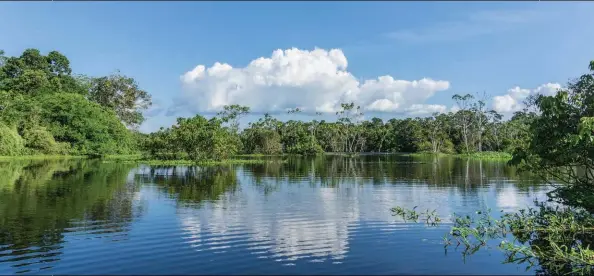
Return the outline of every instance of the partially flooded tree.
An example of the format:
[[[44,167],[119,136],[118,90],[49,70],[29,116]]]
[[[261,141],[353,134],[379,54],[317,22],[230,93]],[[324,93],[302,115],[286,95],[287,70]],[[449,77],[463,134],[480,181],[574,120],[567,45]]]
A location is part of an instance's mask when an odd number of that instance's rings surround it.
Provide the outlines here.
[[[354,102],[349,103],[341,103],[341,110],[335,113],[338,117],[338,121],[342,127],[341,132],[343,139],[343,151],[348,153],[352,153],[360,151],[364,144],[364,139],[360,127],[360,123],[363,116],[360,106],[355,106]]]
[[[274,118],[269,114],[265,114],[263,118],[260,119],[256,122],[250,123],[248,128],[244,129],[242,136],[243,148],[246,153],[265,154],[278,154],[282,153],[281,135],[279,133],[279,126],[280,122]]]
[[[366,143],[365,146],[366,151],[371,152],[381,152],[385,149],[384,147],[388,138],[391,129],[388,124],[384,124],[383,120],[379,118],[375,117],[369,121],[365,121],[362,123],[363,133],[364,138]]]
[[[475,118],[474,118],[476,134],[477,146],[477,150],[482,153],[483,147],[483,137],[490,119],[488,116],[490,111],[486,109],[486,102],[487,96],[485,92],[481,93],[483,94],[477,95],[478,101],[472,104],[471,110],[474,112]]]
[[[460,129],[461,134],[465,149],[467,153],[470,152],[470,140],[471,130],[474,114],[470,109],[471,107],[471,102],[474,98],[471,94],[467,94],[463,96],[456,94],[451,98],[455,100],[459,110],[456,114],[456,120]]]
[[[488,128],[490,132],[489,136],[492,140],[493,146],[492,148],[496,151],[500,151],[502,148],[501,130],[503,126],[502,120],[503,116],[494,110],[490,110],[487,114],[490,119],[490,122],[488,122]]]
[[[314,126],[312,122],[305,122],[291,119],[283,124],[281,127],[281,139],[286,153],[308,155],[315,155],[324,152],[314,135]],[[287,111],[288,115],[298,114],[303,111],[299,108],[294,108]]]
[[[448,152],[452,152],[452,144],[449,140],[447,130],[449,117],[445,114],[433,113],[434,114],[430,117],[423,119],[423,134],[427,137],[430,146],[429,151],[433,153]]]

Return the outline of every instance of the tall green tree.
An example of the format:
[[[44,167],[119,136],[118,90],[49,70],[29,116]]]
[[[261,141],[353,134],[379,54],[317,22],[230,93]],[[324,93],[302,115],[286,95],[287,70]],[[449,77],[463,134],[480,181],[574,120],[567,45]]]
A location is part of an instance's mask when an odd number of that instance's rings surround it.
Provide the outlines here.
[[[360,106],[355,106],[354,101],[349,103],[341,103],[341,110],[335,113],[338,117],[338,121],[339,131],[343,140],[343,152],[353,153],[361,151],[365,143],[363,133],[363,129],[359,126],[361,126],[361,120],[363,116],[363,113]]]
[[[461,135],[464,145],[465,152],[470,152],[471,145],[470,143],[474,113],[470,110],[472,105],[471,102],[474,98],[471,94],[462,95],[456,94],[452,97],[456,102],[459,109],[455,116]]]
[[[179,152],[182,152],[189,158],[196,161],[225,159],[238,153],[238,144],[235,140],[235,136],[232,133],[222,126],[222,120],[215,117],[209,120],[199,115],[189,118],[177,118],[177,124],[168,129],[162,129],[158,132],[149,136],[146,145],[146,150],[150,153],[152,158],[167,159],[171,159],[171,157],[180,157]]]
[[[280,122],[267,113],[263,117],[256,122],[250,123],[248,128],[244,129],[242,136],[242,140],[245,153],[268,154],[277,154],[282,153],[283,147],[282,149],[281,137],[279,128]]]
[[[0,69],[0,89],[22,93],[29,95],[35,95],[48,93],[65,92],[71,93],[86,94],[85,86],[81,86],[76,76],[72,76],[72,71],[69,60],[58,51],[52,51],[46,56],[42,55],[38,49],[27,49],[18,57],[3,57]]]
[[[384,146],[390,133],[389,125],[385,124],[382,119],[375,117],[368,121],[361,122],[362,124],[364,139],[366,142],[365,146],[365,150],[369,152],[381,152],[385,150]]]
[[[421,142],[419,149],[423,151],[428,151],[434,153],[453,153],[453,143],[449,140],[448,131],[448,124],[450,124],[449,117],[445,114],[441,114],[435,113],[430,117],[422,119],[421,124],[422,137],[424,137],[428,140]]]
[[[132,141],[131,134],[119,120],[113,111],[102,107],[96,103],[91,102],[81,95],[68,93],[62,93],[51,95],[45,95],[39,99],[41,110],[41,116],[42,125],[47,127],[50,132],[54,137],[56,141],[61,142],[69,143],[77,154],[120,154],[129,153]]]
[[[250,108],[246,106],[241,106],[236,104],[234,105],[226,105],[223,107],[223,111],[216,113],[221,119],[223,123],[228,123],[232,132],[235,134],[237,134],[239,130],[239,120],[250,112]]]
[[[93,78],[90,84],[89,99],[101,105],[111,109],[116,113],[120,120],[130,127],[137,127],[144,121],[144,117],[142,111],[147,109],[152,103],[150,94],[144,90],[140,89],[137,83],[133,78],[125,76],[118,72],[106,77]]]

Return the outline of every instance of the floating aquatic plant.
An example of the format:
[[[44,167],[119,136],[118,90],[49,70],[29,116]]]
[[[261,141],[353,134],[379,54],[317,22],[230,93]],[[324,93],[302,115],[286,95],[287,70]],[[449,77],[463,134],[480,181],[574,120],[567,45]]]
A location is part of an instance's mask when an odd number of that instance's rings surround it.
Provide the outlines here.
[[[530,208],[521,210],[516,213],[504,213],[499,220],[491,216],[491,210],[478,211],[471,215],[463,215],[453,214],[452,225],[449,232],[444,234],[443,243],[446,248],[453,245],[457,247],[463,246],[462,257],[473,254],[483,247],[488,247],[488,240],[499,240],[498,248],[504,251],[506,258],[505,263],[527,264],[527,270],[538,264],[544,273],[565,274],[589,274],[593,272],[594,262],[594,250],[590,250],[590,245],[594,240],[594,218],[586,211],[569,208],[552,207],[537,202],[537,208]],[[415,207],[411,210],[400,207],[392,208],[393,215],[402,217],[406,221],[420,222],[430,226],[438,226],[442,220],[437,216],[436,210],[431,211],[417,212]]]

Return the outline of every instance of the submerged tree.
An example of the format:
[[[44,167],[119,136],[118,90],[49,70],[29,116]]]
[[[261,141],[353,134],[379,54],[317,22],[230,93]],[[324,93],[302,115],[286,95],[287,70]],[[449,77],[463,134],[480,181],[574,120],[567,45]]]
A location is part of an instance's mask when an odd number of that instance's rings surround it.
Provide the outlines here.
[[[471,95],[467,94],[463,96],[456,94],[451,98],[455,100],[458,106],[459,110],[456,114],[456,119],[459,127],[461,131],[462,140],[463,140],[466,153],[470,152],[470,140],[471,130],[473,119],[474,114],[470,109],[471,105],[470,101],[475,98]]]
[[[148,137],[145,150],[151,154],[150,158],[165,159],[172,159],[172,157],[187,157],[194,161],[211,160],[218,160],[225,159],[233,155],[238,153],[237,143],[233,134],[222,126],[222,120],[215,117],[209,120],[199,115],[189,118],[177,118],[177,124],[169,129],[162,129],[158,132]],[[179,155],[181,151],[185,155]]]

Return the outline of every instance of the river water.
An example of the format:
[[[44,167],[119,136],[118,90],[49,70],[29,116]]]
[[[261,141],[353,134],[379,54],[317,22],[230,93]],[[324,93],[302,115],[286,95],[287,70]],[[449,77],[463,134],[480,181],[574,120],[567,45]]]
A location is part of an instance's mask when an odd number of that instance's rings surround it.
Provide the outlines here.
[[[449,219],[453,213],[464,214],[487,208],[507,212],[534,205],[532,200],[544,198],[549,188],[530,176],[519,174],[504,162],[471,160],[447,157],[415,157],[400,155],[366,155],[353,158],[334,156],[311,158],[286,158],[284,163],[213,167],[153,166],[95,160],[13,161],[0,163],[0,274],[26,273],[31,274],[534,274],[534,270],[515,264],[503,264],[504,254],[495,247],[482,249],[466,258],[455,248],[444,249],[442,238],[451,225]],[[445,222],[437,227],[429,227],[392,216],[390,209],[396,206],[436,210]]]

